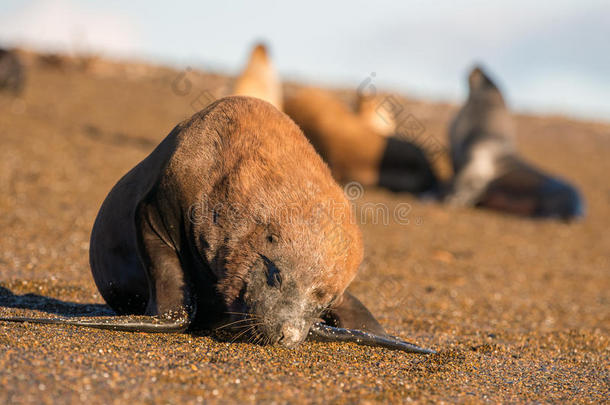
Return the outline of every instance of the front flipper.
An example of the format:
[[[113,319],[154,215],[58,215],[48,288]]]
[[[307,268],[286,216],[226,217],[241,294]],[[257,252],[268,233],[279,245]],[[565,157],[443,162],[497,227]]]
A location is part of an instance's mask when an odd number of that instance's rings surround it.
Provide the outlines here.
[[[325,323],[313,323],[308,336],[313,340],[324,341],[331,341],[350,342],[363,345],[379,347],[413,353],[428,354],[436,353],[435,351],[419,347],[415,345],[401,340],[393,336],[388,335],[372,314],[357,298],[346,291],[341,298],[321,317]]]
[[[341,328],[334,327],[320,323],[314,323],[310,329],[309,336],[313,340],[329,342],[349,342],[369,346],[386,348],[392,350],[397,350],[410,353],[427,354],[436,354],[434,350],[419,347],[419,346],[401,340],[395,337],[386,335],[378,335],[364,331]]]
[[[76,318],[68,317],[41,318],[29,317],[0,317],[0,322],[11,322],[66,325],[118,331],[155,333],[176,333],[185,331],[188,327],[190,322],[187,314],[183,313],[174,317],[144,316],[121,316],[99,317],[80,317]]]
[[[331,326],[348,329],[356,329],[373,333],[379,335],[385,336],[386,332],[383,328],[370,312],[357,298],[346,291],[335,305],[332,306],[322,317],[325,323]]]

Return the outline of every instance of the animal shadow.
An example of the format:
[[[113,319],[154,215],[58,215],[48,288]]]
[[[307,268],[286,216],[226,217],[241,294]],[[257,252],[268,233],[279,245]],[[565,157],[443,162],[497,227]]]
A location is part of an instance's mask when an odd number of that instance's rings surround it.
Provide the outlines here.
[[[114,316],[116,315],[109,306],[102,304],[84,304],[64,301],[32,293],[28,293],[20,295],[14,293],[6,287],[0,286],[0,307],[34,310],[67,317],[94,316]]]

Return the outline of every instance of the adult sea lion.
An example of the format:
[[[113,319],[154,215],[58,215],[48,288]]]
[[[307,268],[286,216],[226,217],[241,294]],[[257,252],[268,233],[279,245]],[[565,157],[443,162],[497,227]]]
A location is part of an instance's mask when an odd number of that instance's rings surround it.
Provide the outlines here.
[[[432,352],[388,336],[369,311],[346,290],[362,260],[361,234],[352,217],[352,208],[326,166],[294,123],[269,103],[255,98],[234,96],[221,99],[174,128],[153,152],[124,176],[113,188],[101,206],[92,231],[90,247],[90,264],[95,283],[108,305],[121,316],[100,318],[0,318],[0,320],[66,324],[127,331],[176,332],[187,330],[230,330],[234,336],[246,335],[253,340],[293,347],[309,336],[323,340],[344,340],[420,353]]]
[[[365,186],[380,186],[397,192],[402,191],[418,194],[437,191],[438,180],[429,161],[420,147],[397,136],[387,138],[377,133],[367,125],[343,103],[327,91],[314,88],[306,88],[296,91],[285,99],[285,111],[301,128],[317,150],[328,163],[335,178],[341,182],[356,181]]]
[[[583,212],[583,202],[578,192],[573,186],[562,180],[547,174],[524,161],[519,157],[514,144],[514,129],[511,115],[497,86],[480,67],[474,67],[469,76],[469,96],[467,101],[451,123],[449,131],[450,153],[455,174],[446,201],[455,206],[481,206],[520,215],[535,217],[555,217],[565,219],[581,216]]]
[[[255,97],[269,102],[277,108],[282,110],[283,104],[283,96],[281,82],[269,56],[268,50],[264,44],[258,43],[252,51],[247,65],[237,78],[234,84],[233,91],[233,95],[239,95]]]

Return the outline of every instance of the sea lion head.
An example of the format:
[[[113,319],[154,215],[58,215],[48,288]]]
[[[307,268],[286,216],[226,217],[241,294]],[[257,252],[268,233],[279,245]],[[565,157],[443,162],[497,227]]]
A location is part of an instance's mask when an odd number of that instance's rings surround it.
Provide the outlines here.
[[[468,77],[469,89],[469,96],[471,101],[479,101],[483,103],[487,103],[504,105],[504,101],[500,90],[496,84],[484,70],[479,66],[475,66],[471,71]]]
[[[246,66],[234,82],[232,93],[236,95],[255,97],[269,102],[282,111],[283,101],[283,92],[280,78],[272,62],[267,46],[263,43],[259,41],[253,48]]]
[[[256,208],[246,207],[247,217],[237,222],[244,228],[235,234],[240,236],[226,244],[226,273],[218,287],[232,313],[248,313],[253,334],[268,343],[279,343],[288,347],[296,346],[305,339],[312,323],[340,297],[355,275],[362,258],[362,246],[359,232],[351,221],[349,206],[342,201],[322,204],[303,198],[303,191],[295,191],[303,200],[301,204],[279,204],[272,200],[281,193],[268,192],[264,194],[271,200],[260,201]]]
[[[258,60],[266,62],[270,62],[269,53],[267,45],[263,42],[259,42],[257,43],[256,43],[252,51],[250,56],[251,60]]]

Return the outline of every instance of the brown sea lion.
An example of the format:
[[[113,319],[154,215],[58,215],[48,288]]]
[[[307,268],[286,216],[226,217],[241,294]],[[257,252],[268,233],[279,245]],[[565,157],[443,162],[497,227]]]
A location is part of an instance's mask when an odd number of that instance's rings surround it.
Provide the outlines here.
[[[353,220],[352,208],[326,166],[294,123],[269,103],[251,97],[228,97],[217,101],[174,128],[153,152],[124,176],[113,188],[101,206],[92,231],[90,247],[90,263],[95,283],[106,302],[120,315],[142,315],[76,319],[0,318],[1,320],[67,324],[128,331],[175,332],[187,330],[228,330],[256,341],[294,347],[308,336],[319,339],[344,340],[422,353],[430,352],[389,336],[365,307],[346,290],[362,260],[363,251],[360,230]]]
[[[497,86],[480,67],[474,67],[469,76],[469,98],[452,122],[449,130],[450,152],[455,175],[445,201],[456,206],[480,206],[525,216],[538,217],[555,217],[567,219],[583,215],[583,202],[578,192],[573,186],[534,167],[519,157],[514,142],[514,128],[511,115]]]
[[[418,194],[437,191],[438,181],[431,165],[421,148],[397,136],[386,138],[378,134],[366,124],[343,103],[329,92],[314,88],[305,88],[294,92],[285,100],[285,111],[301,128],[321,155],[328,163],[335,178],[341,182],[355,181],[365,186],[379,186],[395,191],[404,191]]]
[[[0,49],[0,91],[8,91],[15,95],[20,94],[23,89],[25,80],[25,69],[16,52],[14,51],[4,49]]]
[[[235,81],[232,94],[255,97],[269,102],[282,111],[283,105],[283,98],[281,82],[279,77],[270,59],[267,48],[264,44],[257,44],[254,48],[251,54],[247,65]]]

